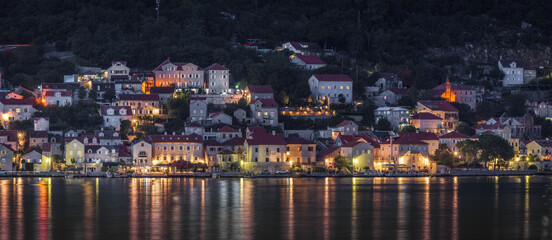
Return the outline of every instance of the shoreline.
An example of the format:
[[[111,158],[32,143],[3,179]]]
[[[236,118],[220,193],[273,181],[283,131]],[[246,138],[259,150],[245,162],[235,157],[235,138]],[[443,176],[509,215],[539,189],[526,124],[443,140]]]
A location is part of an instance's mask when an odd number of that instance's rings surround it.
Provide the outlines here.
[[[349,177],[368,178],[382,177],[387,178],[407,177],[411,178],[420,177],[481,177],[504,176],[552,176],[552,172],[522,171],[452,171],[451,173],[443,174],[405,174],[395,173],[363,174],[327,174],[323,173],[307,174],[285,174],[253,175],[237,173],[195,173],[173,174],[132,175],[108,177],[106,174],[73,174],[69,175],[58,173],[16,173],[0,174],[0,178],[50,178],[48,177],[55,178],[211,178],[215,179],[224,178],[325,178],[329,177],[334,178],[345,178]]]

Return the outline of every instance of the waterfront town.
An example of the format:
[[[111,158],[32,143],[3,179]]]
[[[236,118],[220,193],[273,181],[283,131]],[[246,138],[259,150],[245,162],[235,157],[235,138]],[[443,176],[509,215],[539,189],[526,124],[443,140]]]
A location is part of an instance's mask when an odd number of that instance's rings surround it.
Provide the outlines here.
[[[375,84],[355,90],[354,76],[339,74],[317,74],[314,70],[326,67],[325,58],[335,57],[335,52],[322,48],[317,42],[295,42],[291,41],[269,51],[289,53],[289,64],[312,74],[302,80],[311,92],[303,99],[289,99],[271,85],[254,85],[233,77],[232,70],[218,63],[202,66],[179,59],[168,58],[153,69],[137,69],[124,60],[114,60],[108,68],[81,67],[58,82],[42,83],[33,89],[7,84],[8,80],[3,77],[0,104],[2,129],[0,133],[0,168],[4,173],[27,172],[37,173],[54,172],[70,172],[84,174],[147,174],[190,172],[268,174],[310,173],[317,172],[347,174],[374,172],[443,173],[455,169],[525,170],[547,171],[551,169],[552,144],[545,134],[551,134],[552,103],[544,100],[541,89],[522,87],[543,77],[537,66],[524,65],[513,60],[498,60],[495,64],[481,65],[482,71],[499,70],[502,75],[501,86],[490,89],[486,86],[454,81],[444,74],[438,86],[428,90],[418,90],[395,72],[371,72]]]

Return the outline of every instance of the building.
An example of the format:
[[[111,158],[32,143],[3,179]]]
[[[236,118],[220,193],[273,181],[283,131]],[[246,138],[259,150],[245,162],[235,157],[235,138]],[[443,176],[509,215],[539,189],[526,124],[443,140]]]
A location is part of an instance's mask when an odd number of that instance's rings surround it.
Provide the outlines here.
[[[34,119],[34,130],[37,131],[49,131],[49,118],[47,117],[37,117],[35,118]]]
[[[425,170],[423,169],[431,170],[436,168],[436,164],[429,161],[429,153],[428,146],[429,144],[417,138],[417,135],[404,135],[393,139],[392,141],[388,141],[381,143],[381,154],[387,164],[382,164],[381,169],[392,169],[394,168],[398,170],[402,169]]]
[[[278,106],[274,99],[269,99],[261,98],[255,100],[251,102],[250,106],[252,117],[252,122],[257,123],[263,125],[278,126]]]
[[[457,148],[456,144],[465,140],[469,139],[471,138],[463,134],[456,132],[457,131],[453,131],[442,135],[438,137],[439,139],[439,145],[446,145],[448,149],[452,152],[455,152],[459,151],[458,146]]]
[[[390,122],[393,129],[394,130],[399,130],[399,127],[404,124],[408,124],[410,117],[410,111],[407,109],[400,107],[380,107],[374,110],[375,120],[377,122],[381,119],[386,119]]]
[[[14,171],[15,169],[13,164],[15,159],[14,158],[16,151],[9,145],[4,143],[0,143],[0,170]]]
[[[390,104],[392,105],[397,104],[400,99],[408,95],[408,89],[387,89],[380,94],[378,99],[386,104]]]
[[[135,117],[147,115],[157,115],[161,112],[161,108],[159,98],[159,96],[154,94],[147,95],[145,94],[120,94],[118,100],[113,104],[116,106],[130,106],[132,111],[132,115]]]
[[[248,104],[257,99],[274,99],[274,91],[271,85],[248,85],[245,90],[244,93],[245,96]]]
[[[345,75],[312,75],[308,81],[312,95],[320,100],[324,100],[328,99],[330,103],[352,103],[352,91],[353,85],[352,80],[349,76]]]
[[[541,137],[542,127],[541,125],[535,125],[534,120],[534,112],[530,110],[521,117],[511,117],[508,113],[504,113],[498,118],[492,118],[487,121],[483,124],[478,125],[476,128],[476,132],[480,132],[484,130],[491,130],[506,139],[514,138],[527,139],[537,139]],[[509,130],[509,132],[502,133],[505,130]],[[501,132],[494,131],[499,129]]]
[[[375,170],[374,161],[374,147],[368,143],[364,141],[352,141],[342,145],[340,148],[340,155],[348,158],[355,171],[361,171],[367,168],[371,170]]]
[[[91,86],[91,91],[94,90],[92,91],[96,92],[96,100],[101,101],[105,100],[106,98],[106,96],[105,96],[107,92],[111,92],[113,95],[109,96],[114,98],[116,93],[115,86],[115,84],[113,83],[97,82],[93,82]],[[89,96],[92,98],[93,98],[93,96]]]
[[[516,61],[512,60],[499,60],[498,65],[499,69],[504,73],[503,86],[508,86],[526,84],[532,80],[536,78],[536,69],[532,67],[526,66]]]
[[[232,125],[232,118],[230,115],[226,114],[223,112],[217,112],[209,114],[207,120],[211,121],[210,122],[210,124],[214,124],[223,123],[228,125]]]
[[[42,168],[45,171],[49,171],[51,167],[48,163],[44,163],[44,166],[42,166],[42,153],[35,150],[32,150],[26,154],[21,157],[21,160],[25,163],[23,167],[25,170],[30,171],[41,171]]]
[[[291,41],[293,42],[287,42],[282,45],[282,49],[286,49],[292,52],[297,54],[301,54],[307,56],[320,56],[323,54],[323,50],[318,43],[314,42],[295,42]]]
[[[168,98],[172,98],[175,92],[175,88],[173,87],[151,87],[150,92],[150,94],[158,95],[161,103],[167,103]]]
[[[374,85],[380,89],[378,90],[382,92],[391,89],[402,89],[403,87],[403,82],[397,74],[393,73],[387,73],[383,72],[385,73],[379,73],[380,77],[379,78],[375,83]]]
[[[437,101],[429,100],[422,100],[417,102],[417,108],[419,113],[427,112],[432,114],[442,119],[442,125],[445,130],[453,129],[455,124],[459,121],[459,111],[449,103],[443,100],[435,100]]]
[[[107,77],[108,81],[125,81],[130,79],[129,75],[130,73],[130,68],[126,66],[128,62],[124,61],[112,61],[111,65],[107,70]]]
[[[17,151],[19,150],[19,135],[17,131],[13,130],[0,130],[0,143],[4,144],[8,146],[14,150]]]
[[[133,162],[133,167],[135,167],[138,171],[147,172],[151,170],[153,152],[152,154],[152,144],[146,141],[142,140],[137,142],[136,142],[131,145],[131,150]]]
[[[156,165],[167,166],[175,161],[182,160],[195,163],[206,163],[205,161],[203,145],[203,138],[199,135],[195,134],[187,135],[178,135],[175,134],[171,135],[152,135],[148,136],[148,142],[151,142],[153,151],[152,152],[152,167],[156,167]]]
[[[552,154],[552,142],[548,139],[544,140],[534,140],[529,143],[526,145],[527,149],[527,154],[530,155],[536,155],[542,162],[542,160],[546,160],[548,161],[552,160],[551,156]]]
[[[46,131],[38,131],[30,130],[28,134],[29,136],[29,145],[30,147],[37,146],[41,148],[42,148],[44,144],[48,143],[48,132]]]
[[[236,119],[240,122],[246,121],[245,120],[247,116],[246,113],[246,111],[242,109],[238,109],[234,111],[234,114],[233,114]]]
[[[216,141],[221,143],[225,143],[227,141],[231,139],[242,137],[241,129],[240,132],[239,132],[230,127],[226,126],[225,126],[221,128],[216,132]]]
[[[84,161],[85,144],[82,142],[77,138],[73,138],[68,141],[66,139],[65,150],[65,160],[67,165],[73,165],[79,163],[83,163]]]
[[[443,121],[443,119],[432,114],[427,112],[422,112],[414,115],[410,118],[410,124],[420,131],[425,132],[430,132],[434,133],[439,134],[443,133],[445,130],[442,125]]]
[[[207,120],[207,117],[208,105],[205,99],[204,98],[192,97],[190,100],[189,110],[190,116],[190,121],[193,122]]]
[[[455,102],[465,104],[469,106],[472,111],[474,111],[477,103],[476,87],[474,86],[463,85],[463,84],[456,82],[450,82],[447,76],[446,82],[430,90],[431,94],[435,97],[440,97],[444,99],[448,102]]]
[[[145,83],[142,82],[138,80],[118,80],[113,82],[116,94],[127,93],[133,93],[141,91],[143,92]]]
[[[207,85],[208,92],[211,93],[218,94],[227,93],[229,89],[229,71],[230,70],[219,64],[215,63],[205,68],[205,75],[206,79],[205,81]]]
[[[32,115],[37,111],[33,106],[35,100],[31,98],[25,99],[0,99],[0,108],[2,111],[2,123],[5,127],[9,122],[19,120],[27,120],[32,119]]]
[[[285,139],[287,145],[286,150],[286,154],[287,162],[293,161],[294,164],[301,165],[307,165],[316,164],[316,145],[314,142],[298,137],[290,138]]]
[[[67,106],[73,105],[72,104],[72,99],[73,99],[72,95],[72,91],[46,91],[45,95],[43,95],[42,102],[46,105]]]
[[[204,88],[204,70],[198,66],[192,63],[175,62],[171,62],[170,58],[166,60],[153,70],[155,81],[154,86],[163,86],[161,87],[173,86],[176,88],[193,88],[195,89]]]
[[[100,106],[100,114],[103,118],[103,126],[108,128],[119,129],[122,121],[126,120],[131,121],[132,119],[132,111],[130,106],[115,106],[104,105]]]
[[[296,65],[307,70],[314,70],[326,66],[326,64],[323,60],[316,56],[308,56],[300,54],[296,54],[291,56],[291,62]]]
[[[94,130],[94,134],[99,141],[99,144],[103,146],[119,146],[123,145],[123,143],[119,131],[109,130],[104,130],[103,128],[100,130]]]
[[[248,172],[260,173],[263,170],[268,170],[272,172],[282,169],[287,169],[293,162],[286,162],[286,149],[287,145],[285,140],[282,135],[274,133],[271,134],[264,132],[264,128],[263,131],[256,131],[246,137],[244,144],[244,169]]]

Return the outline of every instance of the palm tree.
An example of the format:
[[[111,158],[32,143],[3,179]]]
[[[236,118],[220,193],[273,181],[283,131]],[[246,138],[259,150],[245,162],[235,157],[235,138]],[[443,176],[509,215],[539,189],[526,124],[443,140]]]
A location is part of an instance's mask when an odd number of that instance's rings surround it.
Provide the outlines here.
[[[465,155],[468,159],[474,163],[474,166],[477,159],[477,154],[478,154],[480,150],[480,146],[478,141],[470,140],[469,139],[460,142],[456,144],[457,147],[462,155]]]

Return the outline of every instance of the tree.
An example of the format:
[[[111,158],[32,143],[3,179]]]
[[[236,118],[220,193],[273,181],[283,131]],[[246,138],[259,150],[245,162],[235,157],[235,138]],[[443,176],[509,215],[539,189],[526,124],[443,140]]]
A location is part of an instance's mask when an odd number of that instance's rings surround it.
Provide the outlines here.
[[[120,128],[121,138],[124,140],[128,140],[128,135],[131,129],[131,124],[130,120],[122,120],[120,123]]]
[[[455,156],[450,152],[446,145],[440,145],[433,155],[430,156],[431,160],[436,162],[440,165],[450,166],[452,168],[455,166],[456,160]]]
[[[81,101],[82,100],[86,98],[87,91],[86,93],[86,88],[85,88],[81,86],[81,87],[78,88],[78,97]]]
[[[170,98],[169,98],[167,102],[168,114],[172,117],[176,119],[178,121],[185,122],[189,115],[189,102],[187,96],[180,96],[182,97]]]
[[[391,130],[391,123],[385,118],[380,118],[375,127],[377,129],[375,130],[387,131]]]
[[[527,98],[524,94],[512,94],[506,98],[506,101],[508,105],[507,111],[510,115],[515,117],[519,117],[523,116],[526,112],[526,105],[525,105]]]
[[[456,144],[456,146],[459,150],[460,154],[466,156],[467,160],[470,161],[475,164],[477,160],[477,156],[480,150],[479,142],[473,140],[467,139]]]
[[[515,155],[513,148],[506,140],[498,136],[492,135],[484,134],[479,136],[479,145],[481,150],[480,159],[485,161],[485,167],[488,161],[493,161],[495,170],[501,161],[506,161],[514,157]]]
[[[476,134],[476,131],[466,123],[462,122],[458,122],[460,123],[456,124],[455,129],[454,127],[455,131],[456,131],[460,133],[468,136],[472,136]]]
[[[410,125],[401,126],[399,132],[416,132],[416,128],[413,125],[409,124]]]
[[[472,125],[474,124],[476,120],[476,116],[472,111],[469,105],[461,103],[453,102],[450,104],[459,110],[459,120],[463,122],[470,124],[468,125]]]
[[[343,104],[344,104],[346,100],[343,94],[339,94],[338,97],[339,102]]]
[[[111,103],[115,99],[116,95],[115,90],[111,88],[107,89],[103,96],[103,98],[107,101]]]
[[[337,172],[341,171],[342,168],[346,168],[351,166],[349,159],[347,157],[339,155],[340,156],[335,157],[334,160],[334,167],[339,171]]]

